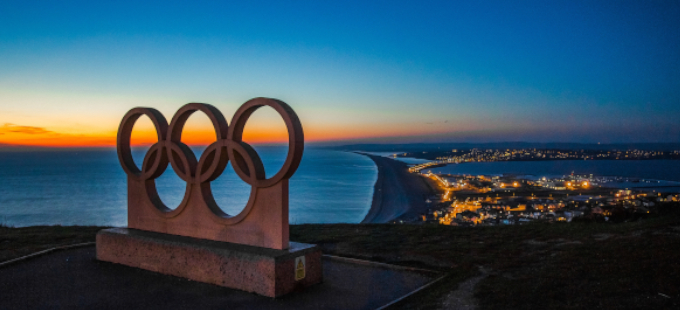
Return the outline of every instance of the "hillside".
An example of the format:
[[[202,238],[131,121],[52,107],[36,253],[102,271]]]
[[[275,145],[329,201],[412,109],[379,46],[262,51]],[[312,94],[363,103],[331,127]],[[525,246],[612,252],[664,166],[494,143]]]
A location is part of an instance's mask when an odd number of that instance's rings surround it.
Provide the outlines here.
[[[628,309],[653,309],[676,308],[680,305],[680,217],[677,204],[663,206],[661,214],[653,218],[627,223],[541,223],[519,226],[479,227],[468,228],[428,225],[351,224],[291,226],[291,240],[319,244],[326,254],[338,255],[439,270],[449,276],[430,288],[403,301],[395,308],[408,309],[438,309],[461,301],[476,302],[481,309],[567,309],[575,308]],[[99,227],[52,227],[0,228],[0,261],[58,245],[94,241],[94,236]],[[466,296],[465,291],[456,290],[461,282],[473,293]]]

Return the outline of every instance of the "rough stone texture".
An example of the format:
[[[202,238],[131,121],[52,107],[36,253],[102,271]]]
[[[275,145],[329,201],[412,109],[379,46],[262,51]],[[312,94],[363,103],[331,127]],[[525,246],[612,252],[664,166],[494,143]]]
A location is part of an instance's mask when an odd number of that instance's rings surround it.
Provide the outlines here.
[[[225,225],[222,218],[218,216],[207,206],[199,192],[195,187],[190,190],[187,197],[175,211],[180,211],[177,216],[167,216],[160,211],[149,198],[149,194],[144,182],[128,176],[128,227],[137,229],[190,237],[250,245],[278,249],[288,248],[289,234],[288,180],[284,180],[273,186],[266,188],[255,188],[252,200],[243,212],[247,215],[237,225]]]
[[[128,178],[128,229],[113,229],[101,231],[97,236],[97,259],[140,268],[156,272],[247,291],[271,297],[281,296],[294,290],[322,282],[321,252],[316,246],[289,242],[289,180],[298,168],[304,149],[304,135],[300,121],[290,106],[279,100],[267,98],[255,98],[243,104],[235,113],[230,126],[219,110],[209,104],[189,103],[179,109],[168,124],[167,120],[157,109],[140,107],[131,109],[122,119],[117,136],[117,147],[120,163]],[[263,106],[269,106],[280,114],[288,130],[289,138],[287,157],[280,170],[270,178],[266,178],[264,166],[255,150],[243,140],[243,131],[251,114]],[[251,186],[250,196],[244,209],[237,215],[225,214],[213,197],[210,183],[221,175],[229,162],[240,179]],[[217,139],[205,149],[199,159],[181,139],[183,129],[188,118],[197,111],[204,113],[212,123]],[[133,161],[130,140],[135,122],[143,115],[149,117],[156,130],[158,141],[150,147],[140,168]],[[162,175],[169,165],[187,185],[182,202],[175,208],[166,206],[159,197],[154,180]],[[302,256],[306,259],[307,276],[299,281],[295,280],[295,259]]]
[[[300,121],[293,109],[284,102],[269,98],[255,98],[243,104],[235,113],[230,126],[219,110],[209,104],[199,103],[189,103],[180,108],[172,118],[169,126],[165,117],[157,109],[140,107],[132,109],[123,117],[117,134],[117,150],[121,165],[128,177],[128,227],[137,229],[190,237],[250,245],[282,250],[289,247],[289,180],[297,169],[302,158],[304,147],[304,135]],[[274,109],[282,118],[288,130],[288,154],[280,170],[270,178],[266,178],[264,166],[256,151],[242,139],[245,126],[251,114],[264,105]],[[231,215],[224,213],[213,197],[210,184],[223,173],[229,162],[241,180],[251,186],[250,196],[246,205],[239,214]],[[217,139],[205,149],[199,159],[181,139],[183,128],[188,118],[199,110],[211,120]],[[132,156],[130,141],[135,122],[144,114],[150,119],[156,130],[158,142],[149,147],[141,167],[137,167]],[[183,199],[179,206],[166,206],[159,197],[154,180],[164,173],[170,164],[179,177],[187,183]]]
[[[285,250],[270,249],[231,243],[197,239],[125,228],[114,228],[100,231],[97,236],[97,260],[126,265],[165,274],[187,278],[193,280],[251,292],[270,297],[278,297],[322,281],[321,250],[314,245],[291,242],[289,248]],[[304,279],[295,282],[295,257],[304,256],[306,261],[306,275]]]

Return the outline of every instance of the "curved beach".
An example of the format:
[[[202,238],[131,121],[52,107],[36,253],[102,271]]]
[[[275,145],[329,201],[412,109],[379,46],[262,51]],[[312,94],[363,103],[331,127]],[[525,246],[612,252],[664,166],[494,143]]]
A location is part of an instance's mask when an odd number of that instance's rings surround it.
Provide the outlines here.
[[[378,176],[374,188],[373,200],[369,212],[361,223],[386,223],[398,219],[408,220],[417,218],[421,214],[427,212],[426,200],[428,196],[436,194],[434,187],[423,177],[417,174],[408,173],[408,165],[402,162],[384,157],[371,155],[363,153],[357,153],[369,157],[374,161],[378,169]]]

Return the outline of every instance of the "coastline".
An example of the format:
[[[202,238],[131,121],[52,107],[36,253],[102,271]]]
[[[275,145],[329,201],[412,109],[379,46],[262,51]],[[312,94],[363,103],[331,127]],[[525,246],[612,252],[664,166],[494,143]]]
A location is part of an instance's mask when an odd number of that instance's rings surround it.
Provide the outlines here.
[[[369,157],[376,165],[378,169],[378,176],[374,188],[374,192],[371,205],[369,211],[361,223],[387,223],[391,221],[399,219],[408,220],[415,219],[421,214],[427,212],[427,206],[425,202],[428,196],[437,194],[433,185],[428,183],[426,179],[418,175],[409,173],[408,170],[408,165],[402,162],[384,157],[367,154],[365,153],[355,152],[355,153]]]

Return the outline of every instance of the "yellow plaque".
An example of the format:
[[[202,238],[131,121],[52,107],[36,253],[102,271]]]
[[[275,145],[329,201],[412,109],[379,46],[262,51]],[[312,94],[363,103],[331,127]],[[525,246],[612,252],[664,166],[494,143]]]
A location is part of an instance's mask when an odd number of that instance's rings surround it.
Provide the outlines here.
[[[303,256],[301,257],[297,257],[295,260],[295,280],[297,281],[301,280],[305,278],[305,257]]]

